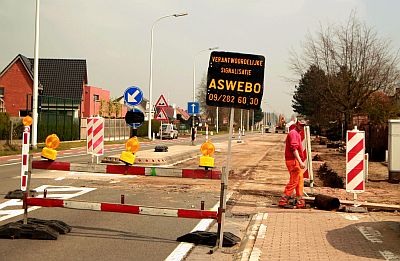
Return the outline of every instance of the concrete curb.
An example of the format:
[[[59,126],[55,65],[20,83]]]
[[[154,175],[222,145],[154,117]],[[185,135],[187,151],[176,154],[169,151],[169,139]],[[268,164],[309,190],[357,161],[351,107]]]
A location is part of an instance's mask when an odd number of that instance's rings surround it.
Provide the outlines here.
[[[198,157],[200,154],[198,149],[191,151],[186,151],[179,153],[174,153],[174,155],[169,155],[168,152],[161,152],[151,153],[155,155],[150,156],[140,155],[141,154],[136,155],[135,163],[138,164],[146,165],[147,164],[151,164],[152,166],[157,165],[169,165],[175,163],[175,162],[184,160],[188,158]],[[102,161],[104,163],[121,162],[119,160],[119,155],[116,155],[112,156],[108,156],[103,158]]]
[[[266,225],[265,224],[268,217],[268,213],[259,213],[255,215],[254,215],[251,221],[250,220],[251,225],[252,223],[250,232],[247,237],[247,241],[240,260],[243,261],[250,261],[259,260],[260,253],[260,244],[262,244],[261,240],[258,238],[264,238],[265,233],[266,229]]]

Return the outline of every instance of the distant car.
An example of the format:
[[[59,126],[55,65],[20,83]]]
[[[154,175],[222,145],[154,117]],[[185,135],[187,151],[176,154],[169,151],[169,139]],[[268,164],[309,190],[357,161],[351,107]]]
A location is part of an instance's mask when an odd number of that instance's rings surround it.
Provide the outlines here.
[[[161,128],[162,134],[163,135],[161,135],[160,130],[157,134],[157,138],[161,138],[161,136],[162,136],[163,139],[177,139],[178,137],[178,131],[175,125],[171,124],[162,124]]]

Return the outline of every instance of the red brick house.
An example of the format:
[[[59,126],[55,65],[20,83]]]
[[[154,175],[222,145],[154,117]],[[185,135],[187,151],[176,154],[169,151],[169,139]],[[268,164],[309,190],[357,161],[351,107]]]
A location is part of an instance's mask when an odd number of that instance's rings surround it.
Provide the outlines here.
[[[33,70],[32,70],[28,59],[22,55],[18,55],[0,74],[0,97],[2,101],[1,107],[3,112],[8,112],[12,116],[25,116],[27,108],[31,102],[33,83]],[[39,85],[39,92],[43,92],[43,87]]]
[[[101,103],[107,103],[110,99],[110,92],[95,86],[88,85],[88,81],[86,60],[80,59],[45,59],[39,58],[39,94],[47,98],[39,101],[42,105],[38,109],[47,110],[64,110],[73,111],[74,118],[83,117],[88,117],[101,114]],[[17,117],[27,115],[31,110],[32,104],[33,74],[33,59],[19,54],[0,72],[0,112],[7,112],[10,116]],[[60,98],[58,108],[53,98]],[[103,116],[108,116],[107,112],[102,112]],[[127,112],[124,107],[122,112]]]
[[[58,98],[63,99],[62,105],[55,104],[54,101],[43,100],[39,102],[39,109],[60,110],[56,108],[62,106],[63,108],[75,111],[74,115],[79,116],[79,105],[82,100],[83,88],[88,82],[86,64],[86,60],[76,59],[39,59],[39,95],[47,97]],[[33,59],[19,54],[0,72],[0,93],[2,97],[4,110],[12,116],[23,116],[30,112],[32,107],[31,103],[33,88]]]
[[[80,118],[99,114],[100,104],[100,100],[108,102],[110,98],[110,94],[108,90],[103,89],[88,85],[88,81],[86,60],[82,59],[55,59],[39,58],[39,92],[38,101],[39,105],[38,110],[39,114],[38,127],[38,140],[42,140],[50,133],[56,133],[63,140],[70,140],[79,139],[80,125]],[[24,116],[30,113],[32,109],[33,77],[33,69],[34,60],[23,55],[19,54],[0,72],[0,112],[6,112],[12,117],[19,117]]]

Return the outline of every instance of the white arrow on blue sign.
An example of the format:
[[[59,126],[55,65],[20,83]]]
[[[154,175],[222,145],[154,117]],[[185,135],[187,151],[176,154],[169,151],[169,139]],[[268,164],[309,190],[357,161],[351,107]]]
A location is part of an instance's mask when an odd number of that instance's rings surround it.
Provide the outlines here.
[[[199,114],[199,103],[197,102],[188,102],[188,114],[192,115],[195,114]]]
[[[135,86],[131,86],[126,89],[124,93],[124,98],[125,104],[132,106],[136,106],[136,105],[140,104],[143,99],[143,93],[140,88]]]

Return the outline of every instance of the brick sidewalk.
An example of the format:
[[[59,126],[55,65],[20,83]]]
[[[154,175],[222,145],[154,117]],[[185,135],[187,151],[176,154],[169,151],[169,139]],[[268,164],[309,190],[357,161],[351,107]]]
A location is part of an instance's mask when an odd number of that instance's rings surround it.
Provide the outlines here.
[[[262,220],[249,260],[350,260],[400,260],[400,240],[399,236],[400,228],[400,223],[391,221],[376,221],[368,214],[356,214],[321,211],[312,209],[304,210],[292,210],[271,208],[265,210],[268,214],[266,219]]]

